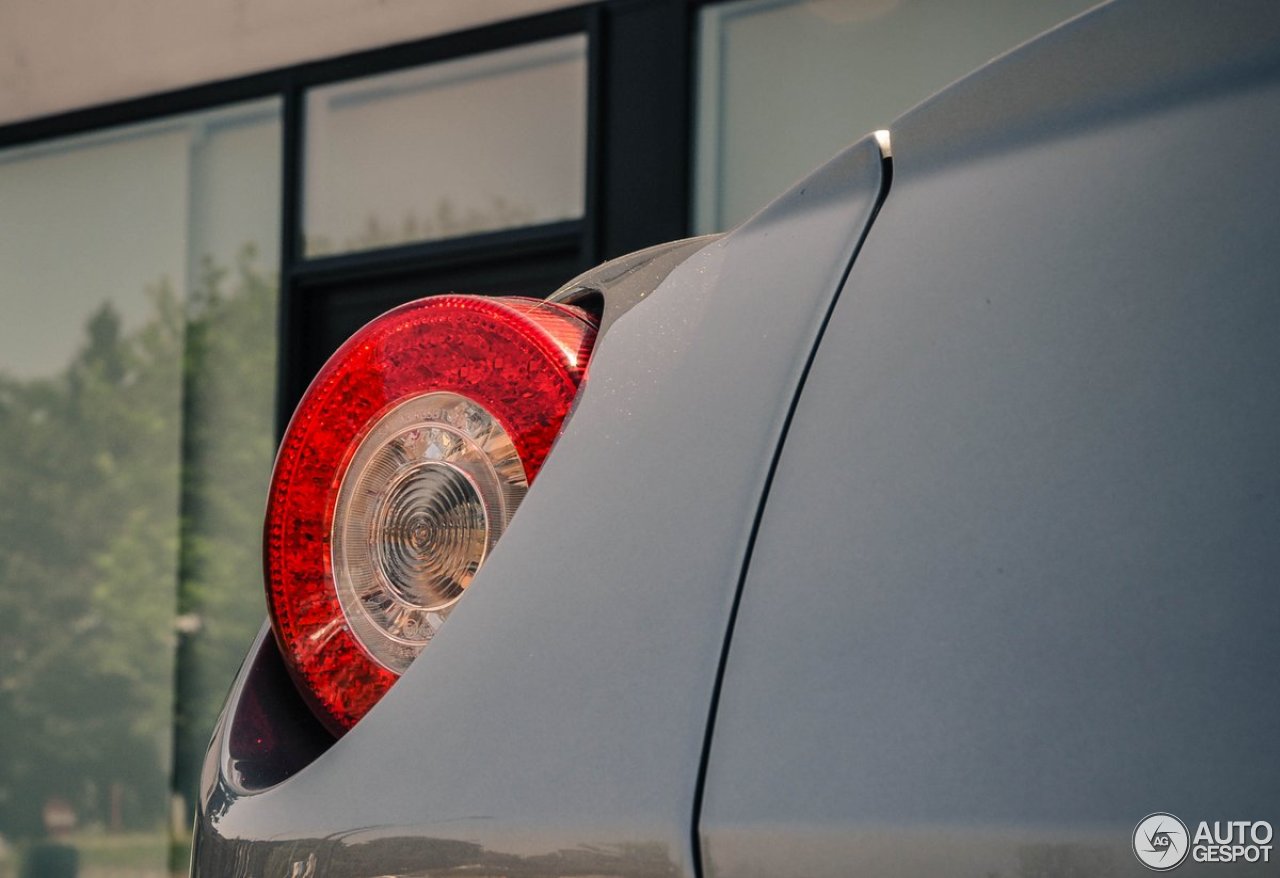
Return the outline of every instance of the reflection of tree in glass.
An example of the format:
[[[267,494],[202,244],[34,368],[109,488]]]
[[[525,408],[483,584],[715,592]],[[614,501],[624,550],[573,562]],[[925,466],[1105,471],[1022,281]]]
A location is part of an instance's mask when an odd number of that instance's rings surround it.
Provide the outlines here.
[[[448,198],[442,198],[429,215],[421,217],[411,211],[406,213],[398,226],[386,224],[373,214],[367,216],[364,227],[358,235],[345,237],[336,247],[329,235],[311,234],[306,237],[305,253],[310,256],[321,256],[339,252],[351,252],[423,241],[438,240],[485,232],[531,225],[537,219],[535,209],[528,205],[516,204],[501,196],[494,196],[487,208],[471,207],[460,209]]]
[[[153,312],[145,324],[127,333],[111,304],[104,304],[87,322],[85,344],[65,371],[55,377],[20,381],[0,373],[0,753],[0,833],[11,838],[40,835],[43,803],[57,797],[73,805],[80,825],[116,829],[156,828],[166,816],[176,715],[179,770],[195,772],[183,751],[186,739],[205,741],[228,680],[262,618],[257,536],[273,444],[271,425],[275,346],[275,289],[246,251],[234,274],[207,266],[185,312],[167,281],[150,290]],[[175,712],[173,662],[181,628],[179,701]]]
[[[43,802],[56,796],[74,804],[84,818],[105,822],[129,812],[148,819],[157,813],[153,805],[135,802],[137,791],[165,788],[165,715],[170,705],[167,617],[171,612],[175,535],[178,391],[183,322],[171,288],[160,284],[151,291],[156,313],[144,328],[125,338],[116,312],[106,304],[89,320],[87,344],[61,376],[22,382],[0,377],[0,632],[2,660],[0,714],[5,757],[0,763],[0,831],[30,834],[40,829]]]
[[[189,804],[194,802],[201,760],[230,681],[265,616],[261,575],[261,532],[263,511],[275,447],[274,425],[277,328],[275,279],[255,268],[253,248],[246,248],[235,271],[227,271],[206,260],[192,297],[186,344],[186,376],[184,404],[182,538],[178,616],[179,645],[175,726],[175,787]]]

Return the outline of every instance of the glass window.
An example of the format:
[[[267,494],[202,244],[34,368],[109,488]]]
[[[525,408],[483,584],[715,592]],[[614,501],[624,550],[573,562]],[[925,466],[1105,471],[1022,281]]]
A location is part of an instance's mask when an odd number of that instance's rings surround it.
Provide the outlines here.
[[[997,55],[1092,5],[1098,0],[745,0],[705,7],[701,14],[694,226],[698,233],[717,231],[738,224],[804,174],[861,136],[885,127],[913,105]]]
[[[272,454],[279,168],[279,105],[269,101],[0,152],[0,583],[0,836],[34,874],[55,874],[77,860],[82,874],[166,874],[170,860],[170,824],[187,821],[170,794],[191,784],[173,772],[186,738],[208,739],[213,712],[263,615],[258,551],[260,516]]]
[[[174,788],[185,808],[177,810],[182,834],[189,830],[191,813],[181,813],[195,802],[200,766],[229,685],[264,619],[261,549],[262,518],[275,451],[276,381],[281,144],[278,101],[272,100],[230,113],[204,118],[193,141],[190,198],[182,472],[182,533],[178,591],[176,695],[174,721]]]
[[[307,94],[304,206],[304,254],[316,256],[579,218],[584,212],[586,136],[586,37],[577,35],[314,89]]]

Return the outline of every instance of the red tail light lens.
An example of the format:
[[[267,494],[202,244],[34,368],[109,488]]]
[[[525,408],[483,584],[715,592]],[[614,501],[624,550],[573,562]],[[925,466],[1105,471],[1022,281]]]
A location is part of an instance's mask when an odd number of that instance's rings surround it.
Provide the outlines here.
[[[275,634],[296,680],[321,719],[340,734],[362,717],[433,637],[499,538],[550,449],[577,390],[595,334],[593,320],[581,309],[529,299],[440,296],[411,303],[381,316],[354,335],[319,372],[292,418],[276,461],[266,519],[265,555],[268,602]]]

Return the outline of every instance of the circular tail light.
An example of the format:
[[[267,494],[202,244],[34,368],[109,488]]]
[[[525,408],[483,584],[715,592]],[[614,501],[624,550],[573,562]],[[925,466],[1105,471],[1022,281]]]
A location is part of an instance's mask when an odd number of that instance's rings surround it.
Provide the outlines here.
[[[266,585],[274,632],[294,676],[318,716],[339,735],[361,718],[432,639],[501,535],[547,455],[574,398],[596,333],[592,318],[582,309],[530,299],[439,296],[404,305],[372,321],[344,344],[315,377],[289,424],[275,464],[265,526]]]

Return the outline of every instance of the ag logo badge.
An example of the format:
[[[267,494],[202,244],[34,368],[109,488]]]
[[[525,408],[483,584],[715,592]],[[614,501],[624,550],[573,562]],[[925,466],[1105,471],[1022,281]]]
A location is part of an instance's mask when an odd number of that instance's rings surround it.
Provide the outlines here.
[[[1186,859],[1190,846],[1190,839],[1186,826],[1179,818],[1164,812],[1157,812],[1149,815],[1139,822],[1134,831],[1132,839],[1132,848],[1136,857],[1144,866],[1155,871],[1169,871],[1180,865]]]

